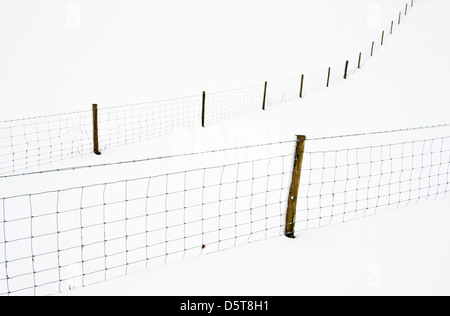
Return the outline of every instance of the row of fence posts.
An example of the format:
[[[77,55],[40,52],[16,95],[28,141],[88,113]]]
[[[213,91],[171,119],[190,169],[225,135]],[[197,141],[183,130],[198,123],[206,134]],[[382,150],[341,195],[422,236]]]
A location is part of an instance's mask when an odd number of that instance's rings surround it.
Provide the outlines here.
[[[285,236],[289,238],[295,238],[295,225],[297,204],[302,168],[303,156],[305,148],[306,136],[297,136],[297,145],[295,151],[294,165],[290,190],[289,195],[287,214],[286,217]],[[98,104],[93,104],[93,148],[95,155],[101,155],[99,147],[99,138],[98,134],[99,130],[98,121]],[[202,127],[206,127],[206,92],[203,90],[202,99]],[[262,110],[266,110],[268,84],[267,80],[264,85],[264,92]],[[304,94],[304,88],[305,76],[303,73],[301,77],[299,98],[303,98]],[[344,79],[348,79],[349,61],[347,60],[345,64]],[[327,89],[330,85],[330,80],[332,68],[329,66],[326,85]],[[359,52],[358,69],[361,69],[362,52]],[[370,56],[373,57],[375,43],[374,40],[372,43]],[[385,32],[383,29],[381,39],[381,45],[384,45]],[[394,21],[391,22],[390,34],[393,34]],[[402,13],[400,10],[398,24],[401,24]],[[408,2],[405,8],[405,17],[408,12]],[[411,7],[414,7],[414,0],[411,0]]]
[[[93,150],[96,155],[101,155],[99,148],[98,125],[98,107],[95,103],[93,106],[93,127],[94,132],[93,139]],[[202,115],[201,117],[202,127],[206,127],[206,93],[207,92],[203,91],[202,100]],[[264,87],[263,103],[262,108],[265,112],[266,108],[268,86],[268,83],[266,80]],[[304,87],[305,75],[301,75],[300,92],[299,97],[303,99],[304,93]],[[344,79],[348,79],[349,61],[347,60],[345,64]],[[327,89],[330,85],[331,69],[329,66],[326,85]],[[359,53],[358,65],[358,69],[361,69],[362,53]],[[372,57],[374,53],[375,41],[372,42],[370,57]],[[385,31],[382,31],[381,43],[382,47],[384,45]],[[392,21],[391,24],[390,34],[393,34],[394,21]],[[398,24],[401,24],[402,13],[400,10],[399,15]],[[409,6],[407,2],[405,9],[405,16],[407,15]],[[415,6],[414,5],[414,0],[411,0],[411,7]]]
[[[205,127],[206,96],[206,92],[204,90],[203,94],[202,115],[202,127]],[[265,112],[266,108],[268,82],[266,81],[264,85],[263,103],[262,108]],[[305,76],[303,73],[301,77],[300,89],[300,93],[299,95],[302,99],[304,94],[303,90],[305,78]],[[349,62],[347,59],[345,66],[344,75],[344,79],[348,79]],[[329,66],[326,85],[327,89],[330,85],[331,69]],[[358,69],[361,69],[362,56],[362,52],[360,52],[358,62]],[[381,39],[381,46],[385,45],[384,44],[385,36],[385,32],[383,29]],[[372,42],[371,52],[370,56],[372,57],[374,52],[375,41]],[[392,21],[391,24],[390,34],[393,34],[394,21]],[[400,26],[401,22],[402,12],[400,10],[399,15],[399,19],[398,23]],[[406,4],[405,13],[406,17],[408,10],[408,4]],[[414,4],[414,0],[411,1],[411,8]]]

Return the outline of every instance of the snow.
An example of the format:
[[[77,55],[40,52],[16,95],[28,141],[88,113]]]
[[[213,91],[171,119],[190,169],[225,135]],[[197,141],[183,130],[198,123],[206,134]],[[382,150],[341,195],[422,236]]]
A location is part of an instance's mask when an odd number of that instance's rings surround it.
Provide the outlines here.
[[[212,296],[321,295],[445,295],[449,292],[448,250],[449,236],[446,230],[449,218],[447,200],[385,214],[358,221],[312,231],[302,234],[295,240],[279,238],[251,244],[226,251],[170,264],[87,288],[63,295],[96,295],[100,293],[108,295],[167,295]]]
[[[354,61],[360,52],[369,50],[373,40],[380,41],[382,29],[388,31],[391,22],[404,7],[405,1],[263,1],[232,1],[222,2],[200,1],[136,1],[131,4],[119,1],[41,1],[22,1],[1,3],[1,33],[4,43],[1,48],[0,99],[3,119],[89,109],[91,103],[98,103],[100,107],[195,94],[241,87],[288,78],[342,64],[347,59]],[[147,271],[70,292],[65,295],[128,294],[147,295],[222,295],[337,294],[448,294],[450,276],[446,268],[449,264],[447,223],[449,219],[448,198],[345,224],[302,233],[296,240],[276,238],[204,256],[154,266]],[[53,168],[130,160],[295,139],[297,133],[315,137],[448,123],[450,98],[447,93],[450,43],[447,39],[449,28],[446,18],[447,1],[417,1],[402,23],[366,63],[347,80],[312,93],[307,92],[305,98],[210,126],[168,136],[148,142],[105,150],[101,157],[87,156],[73,159]],[[2,180],[0,186],[3,196],[59,189],[221,165],[254,157],[254,152],[246,151],[238,155],[205,155],[200,158],[182,157],[168,161],[152,161],[133,165],[71,171],[38,176],[20,177]],[[443,136],[446,131],[433,130],[326,143],[329,148],[342,148]],[[269,156],[274,152],[261,151]]]

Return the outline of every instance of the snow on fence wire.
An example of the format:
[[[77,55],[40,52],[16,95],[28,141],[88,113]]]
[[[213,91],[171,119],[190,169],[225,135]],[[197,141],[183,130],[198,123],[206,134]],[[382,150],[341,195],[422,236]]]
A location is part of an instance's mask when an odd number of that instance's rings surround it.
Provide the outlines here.
[[[148,140],[199,127],[203,127],[242,115],[264,109],[303,97],[320,89],[331,86],[349,76],[362,67],[378,48],[380,48],[402,21],[401,17],[408,12],[406,8],[404,13],[400,12],[398,22],[394,20],[378,39],[374,41],[363,50],[345,62],[314,73],[300,75],[295,78],[262,84],[251,87],[213,93],[205,93],[206,97],[204,103],[202,95],[113,107],[98,107],[98,116],[86,111],[4,122],[0,122],[0,175],[14,174],[36,170],[42,166],[56,163],[78,156]],[[98,124],[98,132],[94,133],[94,124]],[[100,144],[97,151],[95,143]]]
[[[0,295],[40,295],[53,294],[100,282],[171,261],[228,249],[240,245],[283,235],[293,237],[300,232],[333,224],[345,222],[432,199],[446,197],[450,188],[450,135],[447,125],[366,134],[310,139],[302,143],[301,138],[275,143],[186,155],[208,155],[214,152],[236,152],[263,147],[268,150],[259,155],[252,154],[249,160],[239,159],[231,163],[117,181],[0,198]],[[413,137],[393,139],[407,131],[416,132]],[[108,167],[104,165],[78,168]]]

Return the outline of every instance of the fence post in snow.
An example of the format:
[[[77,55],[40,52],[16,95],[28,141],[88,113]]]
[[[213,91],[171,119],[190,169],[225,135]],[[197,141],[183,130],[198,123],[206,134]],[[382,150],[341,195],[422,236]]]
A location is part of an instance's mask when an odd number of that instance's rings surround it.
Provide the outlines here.
[[[348,73],[349,61],[346,61],[345,71],[344,75],[344,79],[347,79]]]
[[[264,92],[263,105],[263,109],[265,112],[266,108],[266,103],[267,89],[268,83],[266,80],[265,85]]]
[[[405,17],[407,15],[408,9],[408,2],[406,5],[405,12]]]
[[[402,13],[400,10],[399,14],[399,18],[398,23],[400,26],[401,22],[401,17]]]
[[[385,31],[382,32],[381,46],[385,45],[384,44],[384,41]]]
[[[362,55],[361,51],[359,55],[358,65],[358,69],[362,68],[361,67],[361,63]]]
[[[300,94],[300,98],[303,98],[303,92],[304,80],[304,76],[302,73],[301,79]]]
[[[326,87],[328,88],[330,83],[331,68],[330,66],[328,69],[327,85]]]
[[[414,4],[414,0],[412,0],[411,2],[411,6],[412,8]]]
[[[206,100],[206,93],[207,92],[203,91],[202,102],[202,127],[205,127],[205,116]]]
[[[288,207],[286,217],[285,236],[289,238],[295,238],[295,228],[296,214],[298,195],[301,176],[303,159],[304,154],[306,137],[304,136],[297,136],[297,144],[295,153],[293,174],[292,175],[292,180],[289,195]]]
[[[373,40],[372,44],[371,53],[371,57],[373,57],[374,47],[375,43]]]
[[[93,141],[94,153],[97,155],[101,155],[100,151],[99,150],[99,146],[98,127],[98,106],[97,104],[93,104]]]
[[[394,21],[391,22],[391,28],[390,33],[392,36],[393,32]]]

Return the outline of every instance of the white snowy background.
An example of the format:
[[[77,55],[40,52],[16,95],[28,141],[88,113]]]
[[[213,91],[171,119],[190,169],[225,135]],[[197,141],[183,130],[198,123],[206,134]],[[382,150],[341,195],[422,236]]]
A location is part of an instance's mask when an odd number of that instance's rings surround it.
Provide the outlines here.
[[[15,1],[7,0],[0,3],[0,99],[2,120],[90,109],[91,103],[110,106],[230,89],[298,76],[357,58],[360,51],[369,49],[372,42],[381,40],[381,30],[389,31],[391,20],[397,21],[399,11],[404,11],[406,0],[346,1],[317,0],[313,1],[122,1]],[[251,295],[328,294],[450,294],[449,198],[345,224],[303,233],[295,240],[280,238],[259,242],[218,253],[154,267],[150,270],[63,294],[74,295]],[[89,156],[63,162],[67,166],[127,160],[290,139],[299,133],[311,137],[394,129],[446,123],[450,117],[448,87],[450,41],[448,37],[450,2],[442,0],[417,0],[395,32],[366,64],[346,81],[308,95],[303,99],[208,127],[122,148],[105,150],[101,157]],[[144,173],[140,165],[92,172],[88,171],[10,179],[0,182],[1,195],[6,196],[119,179],[136,178]],[[171,168],[186,170],[200,165],[204,162],[186,159]],[[146,163],[145,175],[157,174],[164,165]],[[424,138],[419,130],[410,137]],[[385,136],[380,143],[390,142]]]

